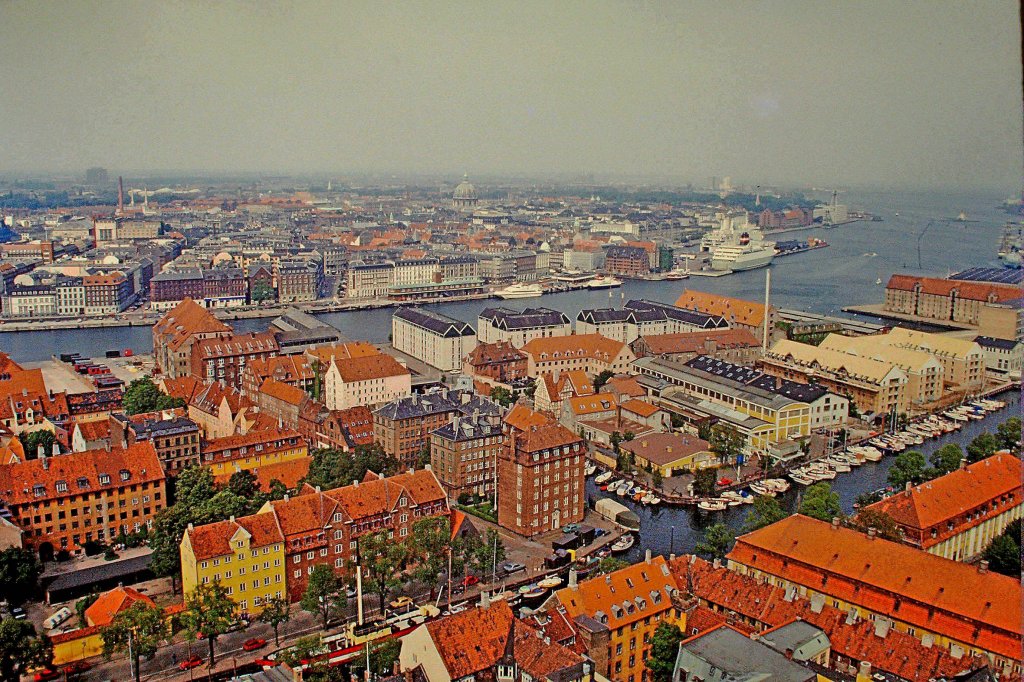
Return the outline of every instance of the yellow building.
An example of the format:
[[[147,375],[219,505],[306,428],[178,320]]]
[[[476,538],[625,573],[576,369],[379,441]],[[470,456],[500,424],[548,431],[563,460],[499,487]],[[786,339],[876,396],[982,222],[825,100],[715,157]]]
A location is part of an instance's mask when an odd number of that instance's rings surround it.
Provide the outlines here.
[[[607,638],[596,632],[580,633],[587,642],[608,642],[598,651],[592,644],[587,654],[595,661],[597,673],[617,682],[644,682],[650,677],[645,662],[650,653],[650,642],[657,627],[663,622],[676,623],[685,633],[685,615],[675,608],[671,598],[679,587],[664,557],[651,557],[649,551],[645,560],[611,573],[576,583],[574,573],[570,574],[569,586],[556,592],[555,597],[571,621],[583,615],[596,627],[607,628]],[[585,627],[577,620],[578,627]]]
[[[274,428],[251,431],[243,435],[233,435],[204,442],[202,446],[202,463],[211,470],[214,476],[229,476],[239,470],[252,470],[273,464],[277,464],[307,457],[309,453],[307,443],[297,430]]]
[[[236,603],[240,613],[258,613],[270,597],[284,598],[286,593],[284,558],[284,538],[274,513],[259,513],[248,516],[195,527],[190,524],[183,537],[180,546],[183,592],[187,595],[199,585],[219,582]]]
[[[833,333],[829,335],[819,344],[819,348],[838,351],[851,355],[870,358],[898,366],[907,376],[906,392],[910,405],[925,406],[940,400],[943,394],[945,381],[945,371],[943,366],[931,353],[907,347],[895,346],[888,341],[889,334],[882,334],[853,337]]]

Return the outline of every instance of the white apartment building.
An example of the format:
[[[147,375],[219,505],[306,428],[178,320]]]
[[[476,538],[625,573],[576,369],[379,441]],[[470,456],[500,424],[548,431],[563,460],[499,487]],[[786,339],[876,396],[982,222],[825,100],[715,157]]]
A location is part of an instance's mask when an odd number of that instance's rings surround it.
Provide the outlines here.
[[[535,338],[545,338],[557,336],[567,336],[572,334],[572,322],[564,313],[546,308],[526,308],[521,312],[502,307],[483,309],[478,318],[478,338],[481,343],[495,343],[502,340],[517,348],[521,348]]]
[[[475,332],[469,324],[419,308],[401,307],[392,318],[392,344],[394,348],[427,364],[443,371],[456,371],[461,369],[464,359],[475,347],[477,343]]]
[[[357,406],[374,406],[411,395],[411,374],[409,370],[390,355],[380,354],[351,358],[337,358],[332,356],[330,363],[324,375],[324,398],[328,408],[334,410],[342,410]]]

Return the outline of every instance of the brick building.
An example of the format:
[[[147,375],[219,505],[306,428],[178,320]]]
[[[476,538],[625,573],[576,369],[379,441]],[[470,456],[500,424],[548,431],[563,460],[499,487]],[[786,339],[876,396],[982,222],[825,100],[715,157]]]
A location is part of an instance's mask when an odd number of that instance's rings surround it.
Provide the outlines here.
[[[323,281],[323,273],[321,265],[311,259],[304,261],[282,261],[277,268],[277,298],[279,302],[286,303],[307,302],[316,300]]]
[[[506,438],[499,413],[467,416],[455,416],[446,424],[433,431],[430,436],[431,466],[448,496],[449,500],[456,501],[464,494],[482,497],[492,497],[494,492],[494,480],[497,469],[497,456],[504,447]]]
[[[627,246],[613,246],[607,249],[605,264],[605,270],[610,273],[630,277],[641,277],[650,273],[650,257],[647,251],[641,247]]]
[[[495,382],[507,384],[522,380],[527,377],[527,356],[506,341],[499,341],[489,344],[480,343],[468,355],[464,364],[464,373],[478,378],[489,379]]]
[[[111,443],[116,444],[121,443],[129,446],[139,442],[151,442],[167,476],[174,476],[184,468],[200,464],[200,430],[198,425],[186,416],[186,408],[177,409],[138,414],[130,416],[118,413],[109,415],[109,430]]]
[[[14,462],[0,465],[0,504],[10,515],[9,520],[23,531],[23,545],[37,551],[42,559],[52,558],[54,552],[64,550],[76,555],[82,553],[87,541],[110,542],[118,535],[149,527],[156,514],[166,506],[165,476],[152,442],[132,444],[126,449],[95,450]]]
[[[242,382],[242,372],[247,364],[255,360],[264,360],[277,355],[278,347],[274,335],[269,332],[255,333],[251,332],[247,334],[234,334],[225,337],[202,339],[193,343],[191,361],[191,375],[204,382],[224,381],[228,385],[240,390]]]
[[[501,526],[520,535],[530,537],[582,520],[585,506],[584,475],[583,471],[586,454],[586,446],[582,439],[561,425],[549,423],[520,430],[510,425],[506,419],[505,430],[508,445],[498,455],[498,519]]]
[[[157,369],[165,376],[173,379],[191,374],[192,344],[198,340],[213,338],[225,338],[232,333],[231,327],[215,318],[211,313],[190,298],[187,298],[165,314],[152,328],[154,358]]]

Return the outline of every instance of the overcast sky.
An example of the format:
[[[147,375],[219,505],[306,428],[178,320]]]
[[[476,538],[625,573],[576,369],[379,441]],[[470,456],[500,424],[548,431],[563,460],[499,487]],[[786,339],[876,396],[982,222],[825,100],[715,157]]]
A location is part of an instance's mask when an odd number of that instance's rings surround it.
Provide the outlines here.
[[[575,173],[662,175],[699,181],[729,175],[734,182],[984,187],[999,191],[1020,189],[1022,158],[1020,19],[1014,2],[587,2],[262,2],[3,2],[0,6],[0,171],[76,171],[98,164],[114,172],[171,170],[294,172]]]

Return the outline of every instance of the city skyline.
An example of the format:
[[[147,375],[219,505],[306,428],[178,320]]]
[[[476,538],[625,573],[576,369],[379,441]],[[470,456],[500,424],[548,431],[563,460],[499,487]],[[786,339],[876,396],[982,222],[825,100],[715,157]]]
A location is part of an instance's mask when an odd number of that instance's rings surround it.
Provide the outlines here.
[[[0,173],[80,173],[90,166],[215,174],[383,174],[456,176],[645,178],[699,184],[712,176],[731,176],[734,185],[944,187],[1008,192],[1020,186],[1021,150],[1019,20],[1015,4],[954,5],[864,4],[858,6],[701,4],[685,7],[654,3],[638,7],[609,3],[581,7],[501,7],[406,5],[385,8],[302,3],[269,6],[227,2],[212,8],[180,3],[159,5],[82,3],[67,7],[10,3],[0,8],[0,41],[8,48],[10,93],[0,105],[0,142],[7,151]]]

